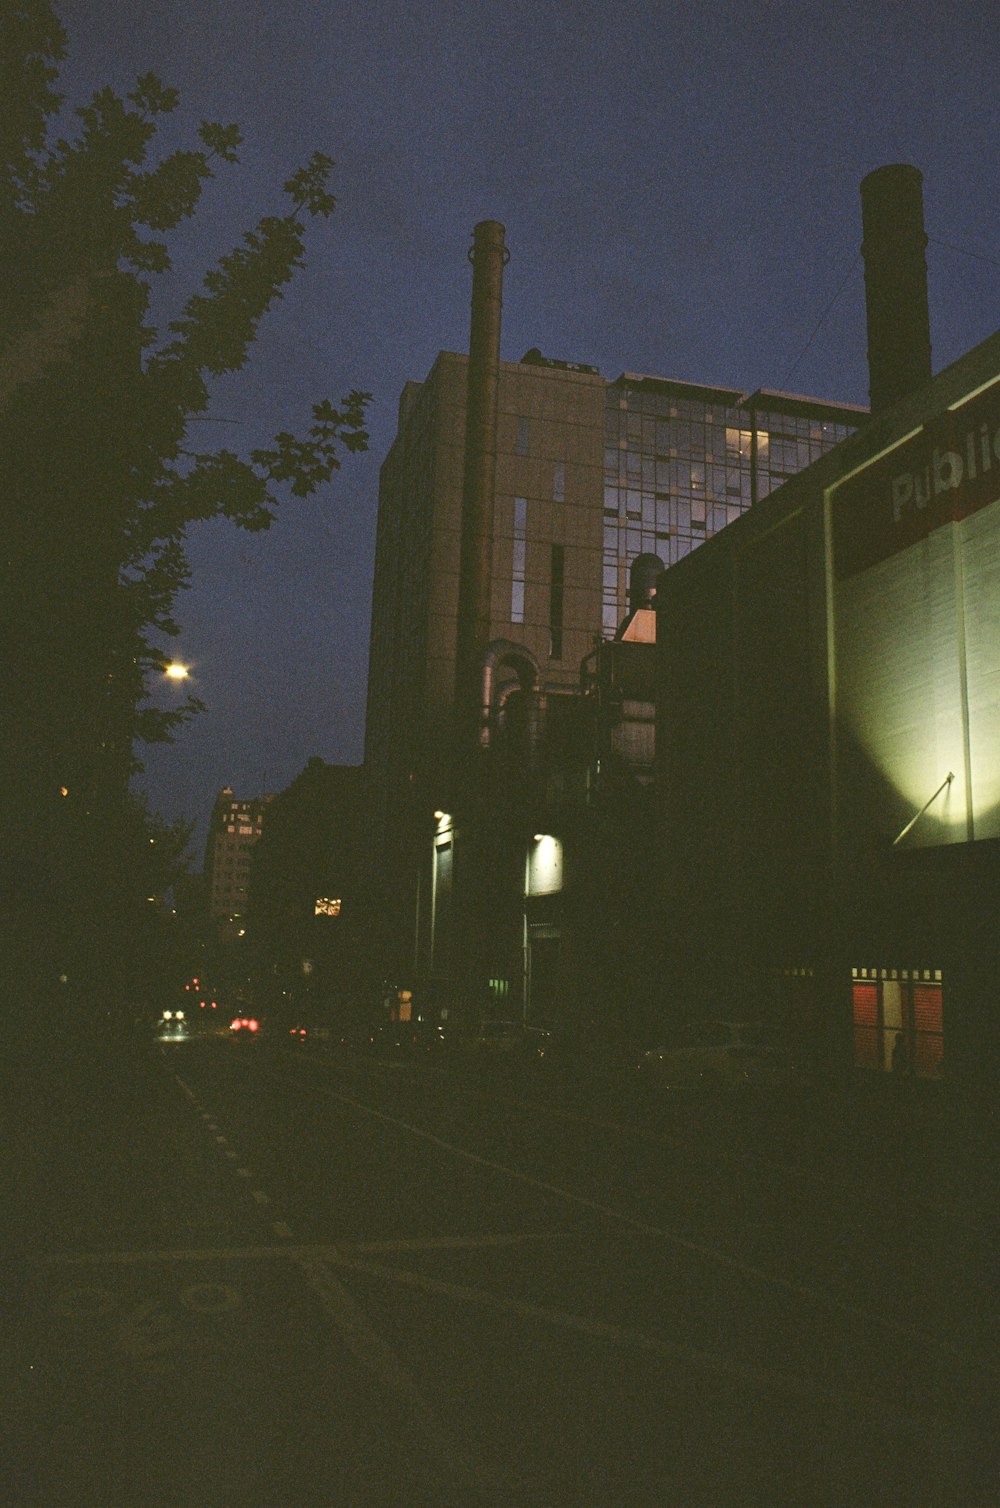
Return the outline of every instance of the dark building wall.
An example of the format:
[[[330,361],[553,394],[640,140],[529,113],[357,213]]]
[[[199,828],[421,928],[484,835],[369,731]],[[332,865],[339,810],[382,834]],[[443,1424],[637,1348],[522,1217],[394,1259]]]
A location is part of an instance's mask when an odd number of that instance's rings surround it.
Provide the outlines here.
[[[658,781],[666,920],[694,941],[676,953],[702,995],[778,1008],[777,978],[811,978],[821,1049],[850,1064],[852,995],[911,1001],[918,1012],[943,996],[949,1059],[970,1071],[974,1059],[997,1051],[997,949],[993,890],[999,877],[995,830],[1000,759],[984,733],[1000,719],[1000,650],[994,582],[1000,512],[1000,449],[983,481],[987,445],[1000,437],[1000,336],[994,336],[918,393],[899,403],[663,577],[658,592]],[[907,516],[903,477],[926,450],[931,494]],[[953,776],[898,845],[893,842],[950,771]],[[856,1046],[889,1029],[861,1023],[853,1033]],[[937,1071],[937,1057],[922,1043],[924,1070]],[[951,425],[959,439],[941,441],[940,425]]]

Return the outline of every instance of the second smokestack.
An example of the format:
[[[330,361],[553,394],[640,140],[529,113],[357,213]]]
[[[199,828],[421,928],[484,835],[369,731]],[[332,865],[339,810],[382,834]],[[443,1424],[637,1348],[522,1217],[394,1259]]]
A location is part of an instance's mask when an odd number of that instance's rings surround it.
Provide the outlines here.
[[[932,377],[926,258],[927,237],[924,229],[922,175],[915,166],[891,163],[868,174],[861,183],[863,234],[871,411],[876,413],[926,384]]]

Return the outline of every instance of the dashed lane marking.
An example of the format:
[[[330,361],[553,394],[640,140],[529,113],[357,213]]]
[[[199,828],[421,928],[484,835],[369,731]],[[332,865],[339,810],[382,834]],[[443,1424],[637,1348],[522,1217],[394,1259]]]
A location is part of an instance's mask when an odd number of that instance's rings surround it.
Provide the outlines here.
[[[199,1109],[199,1115],[207,1130],[215,1134],[215,1142],[224,1149],[224,1155],[234,1163],[239,1160],[237,1152],[229,1147],[227,1137],[220,1133],[218,1125],[207,1110]],[[270,1197],[264,1190],[255,1189],[250,1192],[256,1203],[263,1206],[271,1203]],[[175,1074],[176,1081],[187,1095],[197,1104],[197,1099],[193,1091],[179,1076]],[[235,1169],[236,1176],[249,1181],[254,1175],[250,1169],[242,1166]],[[282,1222],[276,1222],[273,1227],[276,1233],[286,1234],[290,1238],[293,1232]]]

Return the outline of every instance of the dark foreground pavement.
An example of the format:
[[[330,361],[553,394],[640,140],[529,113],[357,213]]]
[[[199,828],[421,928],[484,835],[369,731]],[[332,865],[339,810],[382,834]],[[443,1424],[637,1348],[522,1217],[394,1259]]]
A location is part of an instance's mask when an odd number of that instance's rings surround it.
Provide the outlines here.
[[[933,1105],[855,1098],[837,1103],[677,1105],[646,1098],[631,1080],[584,1085],[511,1075],[474,1081],[406,1066],[197,1043],[169,1048],[61,1042],[7,1061],[4,1201],[9,1238],[3,1269],[5,1501],[14,1504],[154,1508],[299,1508],[308,1505],[706,1508],[743,1504],[983,1508],[998,1501],[995,1163],[991,1133]]]

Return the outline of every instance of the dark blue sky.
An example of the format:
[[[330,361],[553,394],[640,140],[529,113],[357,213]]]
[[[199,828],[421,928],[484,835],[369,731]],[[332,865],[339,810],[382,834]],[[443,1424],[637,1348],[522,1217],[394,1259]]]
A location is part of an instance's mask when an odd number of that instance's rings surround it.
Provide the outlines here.
[[[174,236],[175,271],[161,307],[168,310],[259,215],[280,205],[282,181],[318,147],[335,159],[336,214],[311,232],[308,266],[267,320],[246,373],[220,384],[213,413],[241,423],[219,427],[220,440],[249,447],[308,420],[311,401],[359,387],[372,391],[370,454],[352,459],[316,499],[290,502],[267,536],[204,525],[189,539],[194,581],[177,606],[183,632],[175,649],[195,667],[196,689],[210,707],[167,748],[150,750],[143,784],[163,814],[203,819],[222,784],[248,795],[286,785],[313,753],[337,762],[361,761],[378,468],[392,438],[402,383],[425,375],[438,350],[467,348],[470,229],[481,218],[503,220],[512,256],[505,282],[503,357],[516,360],[527,348],[595,365],[609,378],[626,369],[747,388],[762,385],[867,403],[859,180],[886,161],[911,161],[924,171],[934,368],[939,369],[1000,326],[1000,147],[996,10],[984,0],[793,3],[483,0],[351,0],[150,0],[128,8],[110,0],[62,0],[72,50],[62,83],[71,100],[106,82],[123,89],[148,69],[182,90],[168,139],[192,135],[203,117],[242,125],[242,165],[224,172],[206,194],[199,217]],[[847,279],[819,333],[815,326]]]

